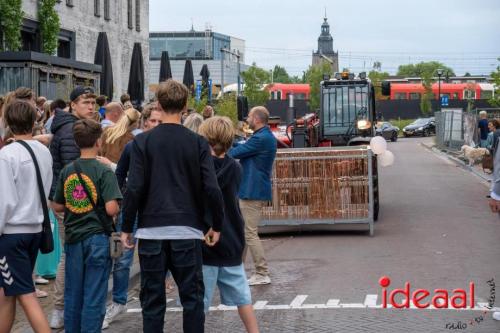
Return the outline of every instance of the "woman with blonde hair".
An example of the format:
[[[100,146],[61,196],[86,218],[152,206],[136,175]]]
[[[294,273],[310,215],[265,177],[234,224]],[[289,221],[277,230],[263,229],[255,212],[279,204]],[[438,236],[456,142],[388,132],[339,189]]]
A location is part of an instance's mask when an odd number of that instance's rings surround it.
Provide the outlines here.
[[[133,131],[138,128],[141,115],[140,112],[132,108],[130,108],[124,111],[124,116],[114,125],[106,128],[102,136],[102,140],[101,155],[109,159],[114,163],[118,162],[126,144],[134,138]]]
[[[195,112],[193,112],[186,118],[183,124],[185,127],[198,134],[198,130],[200,126],[203,122],[203,117],[199,114]]]

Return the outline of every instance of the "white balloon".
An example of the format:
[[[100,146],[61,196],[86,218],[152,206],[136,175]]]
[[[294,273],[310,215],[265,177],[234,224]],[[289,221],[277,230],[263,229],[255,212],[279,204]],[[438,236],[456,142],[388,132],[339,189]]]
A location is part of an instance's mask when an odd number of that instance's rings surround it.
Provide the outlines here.
[[[370,141],[370,146],[373,152],[378,155],[381,154],[382,154],[386,151],[387,147],[387,143],[385,139],[381,136],[374,136]]]
[[[394,158],[394,154],[391,151],[387,150],[384,153],[378,156],[378,163],[383,167],[391,166],[394,162],[395,156]]]

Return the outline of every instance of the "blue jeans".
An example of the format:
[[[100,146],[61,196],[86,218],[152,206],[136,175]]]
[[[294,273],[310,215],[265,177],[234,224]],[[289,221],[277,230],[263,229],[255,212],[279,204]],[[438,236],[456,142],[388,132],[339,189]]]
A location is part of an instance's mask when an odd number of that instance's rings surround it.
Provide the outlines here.
[[[127,296],[129,281],[130,267],[132,266],[134,255],[134,249],[124,249],[123,253],[119,258],[114,261],[113,270],[113,302],[124,305],[127,303]],[[121,231],[122,219],[122,215],[120,214],[117,225],[117,231]],[[134,224],[134,235],[137,225],[137,220]],[[134,244],[136,241],[134,237]]]
[[[105,314],[108,282],[111,268],[111,261],[109,249],[109,237],[104,234],[95,234],[84,240],[73,244],[65,244],[66,261],[64,299],[64,315],[65,331],[69,333],[89,332],[100,332]]]

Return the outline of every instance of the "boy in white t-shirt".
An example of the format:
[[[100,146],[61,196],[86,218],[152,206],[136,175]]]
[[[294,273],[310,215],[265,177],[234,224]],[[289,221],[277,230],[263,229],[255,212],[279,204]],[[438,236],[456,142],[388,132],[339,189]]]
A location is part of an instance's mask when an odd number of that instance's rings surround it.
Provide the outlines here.
[[[14,322],[16,310],[16,300],[20,303],[32,327],[35,332],[51,332],[48,322],[35,294],[35,290],[32,275],[40,245],[44,215],[39,192],[35,166],[32,158],[27,149],[18,142],[14,142],[0,149],[0,207],[0,332],[9,332]],[[33,151],[38,163],[45,193],[48,196],[52,180],[52,159],[49,151],[44,145],[32,139],[32,131],[36,118],[36,109],[30,102],[19,100],[14,100],[5,107],[4,120],[14,136],[15,141],[25,141]]]

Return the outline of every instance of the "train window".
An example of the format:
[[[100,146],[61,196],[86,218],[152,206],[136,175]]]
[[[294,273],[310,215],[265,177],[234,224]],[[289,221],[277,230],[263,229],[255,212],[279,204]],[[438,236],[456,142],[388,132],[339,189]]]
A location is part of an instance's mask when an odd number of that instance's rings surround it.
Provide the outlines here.
[[[453,95],[452,99],[459,99],[459,93],[458,92],[454,92]]]
[[[410,93],[410,100],[417,100],[421,98],[421,94],[419,93]]]
[[[464,92],[464,99],[476,99],[476,92],[473,90],[465,89]]]
[[[490,90],[482,90],[480,94],[480,98],[483,99],[491,99],[493,96],[493,92]]]
[[[407,99],[407,93],[395,93],[394,98],[394,99],[398,100],[402,100]]]
[[[305,100],[306,98],[305,94],[303,93],[297,93],[295,94],[294,95],[296,100]]]
[[[276,92],[277,100],[281,100],[282,98],[282,92],[280,91],[278,91]]]

